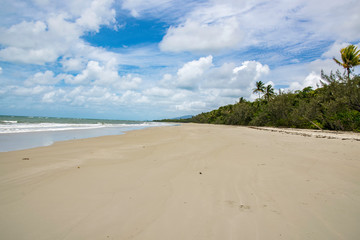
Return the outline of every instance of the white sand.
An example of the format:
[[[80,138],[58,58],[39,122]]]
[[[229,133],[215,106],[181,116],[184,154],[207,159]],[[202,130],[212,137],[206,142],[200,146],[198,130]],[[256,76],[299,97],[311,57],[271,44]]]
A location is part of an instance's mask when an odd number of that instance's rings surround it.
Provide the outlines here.
[[[360,235],[360,141],[310,137],[239,127],[186,124],[182,126],[154,128],[130,132],[124,135],[60,142],[51,146],[19,151],[0,153],[0,239],[37,239],[167,239],[304,239],[358,239]]]

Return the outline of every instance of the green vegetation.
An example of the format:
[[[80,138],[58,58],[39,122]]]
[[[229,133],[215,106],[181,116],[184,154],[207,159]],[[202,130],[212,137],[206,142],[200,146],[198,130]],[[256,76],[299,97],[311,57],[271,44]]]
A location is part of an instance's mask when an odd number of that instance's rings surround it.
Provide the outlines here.
[[[260,98],[260,94],[263,93],[264,93],[265,89],[265,86],[263,82],[261,81],[257,81],[256,84],[256,88],[253,89],[253,93],[257,93],[259,94],[259,98]]]
[[[253,126],[266,126],[321,129],[337,130],[360,131],[360,75],[349,78],[338,71],[336,74],[331,73],[329,77],[322,73],[322,86],[314,91],[311,87],[307,87],[300,91],[276,94],[270,91],[267,97],[265,90],[264,98],[260,98],[253,102],[246,101],[242,97],[237,104],[224,106],[210,112],[200,114],[190,119],[191,122]]]
[[[360,65],[360,50],[357,50],[357,46],[356,48],[354,45],[350,45],[340,50],[342,62],[341,62],[335,58],[332,59],[338,64],[346,69],[348,78],[350,78],[351,68]]]

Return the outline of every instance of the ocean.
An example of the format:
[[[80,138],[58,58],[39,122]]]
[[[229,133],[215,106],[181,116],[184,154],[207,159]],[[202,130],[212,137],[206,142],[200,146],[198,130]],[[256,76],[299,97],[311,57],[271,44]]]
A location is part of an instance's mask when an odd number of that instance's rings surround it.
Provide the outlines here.
[[[41,117],[17,116],[0,116],[0,152],[18,150],[50,145],[57,141],[62,141],[74,139],[79,139],[110,135],[116,135],[123,134],[128,131],[152,127],[172,125],[173,124],[139,121],[108,120],[100,119],[89,119],[67,118]]]

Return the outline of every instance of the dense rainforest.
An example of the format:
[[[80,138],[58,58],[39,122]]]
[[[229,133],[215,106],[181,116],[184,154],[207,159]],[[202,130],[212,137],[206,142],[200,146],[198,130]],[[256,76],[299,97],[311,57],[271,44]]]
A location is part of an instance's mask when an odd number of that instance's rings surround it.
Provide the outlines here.
[[[293,92],[280,92],[276,95],[272,86],[270,85],[265,86],[261,81],[256,82],[256,87],[253,92],[259,94],[259,98],[253,102],[240,98],[238,103],[220,107],[219,109],[204,113],[199,114],[189,119],[174,120],[172,121],[203,123],[222,124],[252,126],[267,126],[316,129],[355,131],[360,131],[360,75],[356,75],[352,74],[352,68],[360,64],[360,50],[357,50],[352,44],[341,50],[342,62],[334,58],[334,60],[345,69],[344,73],[338,71],[329,75],[322,73],[321,85],[315,90],[309,87]]]

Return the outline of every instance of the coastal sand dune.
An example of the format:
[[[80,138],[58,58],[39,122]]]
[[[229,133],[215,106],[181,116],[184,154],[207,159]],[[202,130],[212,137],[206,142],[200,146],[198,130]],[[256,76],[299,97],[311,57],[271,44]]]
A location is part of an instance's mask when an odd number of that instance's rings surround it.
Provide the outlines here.
[[[129,132],[123,135],[59,142],[51,146],[4,153],[0,153],[0,239],[169,239],[357,239],[360,235],[360,141],[309,137],[241,127],[186,124],[181,126],[153,128]]]

